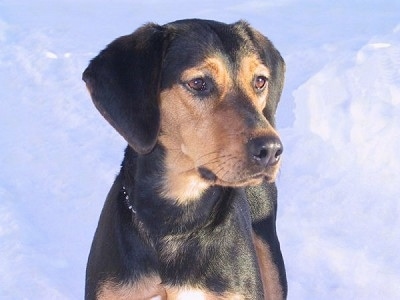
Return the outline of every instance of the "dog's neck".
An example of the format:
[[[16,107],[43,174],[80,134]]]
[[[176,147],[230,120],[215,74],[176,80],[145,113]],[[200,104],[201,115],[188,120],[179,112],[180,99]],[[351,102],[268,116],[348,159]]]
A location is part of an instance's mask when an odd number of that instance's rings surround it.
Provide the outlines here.
[[[164,169],[164,150],[162,146],[156,145],[155,149],[151,153],[144,155],[138,155],[133,149],[128,146],[125,153],[125,157],[122,165],[121,174],[123,178],[123,191],[127,206],[134,213],[136,218],[143,222],[154,234],[161,235],[180,233],[193,230],[200,227],[211,226],[216,222],[222,222],[224,217],[223,211],[228,213],[230,209],[229,193],[233,193],[234,189],[215,186],[211,186],[197,199],[184,204],[178,202],[173,199],[166,198],[159,192],[162,188]]]

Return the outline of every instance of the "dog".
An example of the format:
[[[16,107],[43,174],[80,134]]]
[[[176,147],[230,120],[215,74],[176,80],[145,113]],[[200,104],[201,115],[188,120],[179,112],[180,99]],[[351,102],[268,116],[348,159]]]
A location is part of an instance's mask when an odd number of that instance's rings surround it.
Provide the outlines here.
[[[270,41],[244,21],[228,24],[210,20],[189,19],[172,22],[162,26],[152,23],[145,24],[131,34],[117,38],[93,59],[82,75],[96,108],[128,143],[120,170],[106,199],[92,244],[86,270],[85,299],[285,299],[287,295],[287,283],[285,269],[276,230],[277,190],[274,182],[278,173],[283,147],[275,127],[275,114],[284,83],[285,64],[280,54]]]

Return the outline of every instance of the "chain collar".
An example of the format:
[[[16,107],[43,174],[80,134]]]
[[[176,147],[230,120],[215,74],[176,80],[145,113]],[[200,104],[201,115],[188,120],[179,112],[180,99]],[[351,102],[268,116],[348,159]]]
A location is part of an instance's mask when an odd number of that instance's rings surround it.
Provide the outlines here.
[[[136,214],[136,211],[133,206],[130,200],[130,198],[128,193],[124,185],[122,186],[122,190],[124,197],[124,201],[128,209],[134,214]]]

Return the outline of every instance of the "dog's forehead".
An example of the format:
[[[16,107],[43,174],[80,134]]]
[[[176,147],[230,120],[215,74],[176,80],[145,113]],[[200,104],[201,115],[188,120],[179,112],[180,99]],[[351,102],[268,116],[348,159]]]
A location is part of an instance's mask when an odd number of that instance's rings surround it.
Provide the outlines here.
[[[210,58],[214,58],[218,59],[230,68],[239,68],[245,57],[251,56],[258,57],[258,52],[254,43],[250,36],[249,29],[245,23],[226,24],[212,21],[196,20],[182,22],[176,22],[168,25],[167,28],[170,32],[170,35],[164,58],[163,65],[163,83],[164,88],[168,86],[178,79],[184,70],[201,65]]]
[[[170,48],[178,47],[181,51],[185,49],[184,47],[195,49],[202,51],[211,51],[220,50],[232,57],[251,44],[249,38],[249,28],[246,23],[240,22],[233,24],[227,24],[214,21],[202,20],[186,20],[181,22],[172,23],[168,28],[171,33]]]

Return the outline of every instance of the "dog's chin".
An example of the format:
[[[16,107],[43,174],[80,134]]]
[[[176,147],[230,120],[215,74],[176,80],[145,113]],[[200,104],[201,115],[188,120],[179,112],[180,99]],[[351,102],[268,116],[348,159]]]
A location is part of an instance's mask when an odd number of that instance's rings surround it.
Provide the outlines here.
[[[276,172],[265,172],[253,174],[245,177],[237,177],[233,176],[228,178],[222,177],[218,177],[215,173],[210,170],[202,167],[197,169],[201,177],[212,184],[227,187],[236,187],[255,186],[260,184],[263,182],[271,183],[275,181],[276,177]]]

